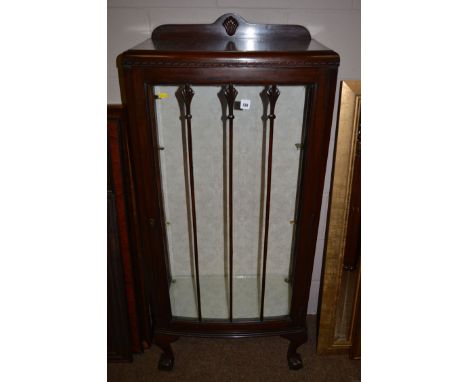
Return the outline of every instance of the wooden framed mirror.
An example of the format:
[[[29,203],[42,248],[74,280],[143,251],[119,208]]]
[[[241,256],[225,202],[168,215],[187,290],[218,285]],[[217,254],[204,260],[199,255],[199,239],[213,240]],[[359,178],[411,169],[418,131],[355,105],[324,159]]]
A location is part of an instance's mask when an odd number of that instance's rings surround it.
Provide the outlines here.
[[[317,352],[321,354],[350,352],[352,358],[360,358],[360,213],[360,154],[361,88],[360,81],[341,81],[339,115],[335,155],[335,163],[332,187],[328,229],[327,234],[320,304]]]

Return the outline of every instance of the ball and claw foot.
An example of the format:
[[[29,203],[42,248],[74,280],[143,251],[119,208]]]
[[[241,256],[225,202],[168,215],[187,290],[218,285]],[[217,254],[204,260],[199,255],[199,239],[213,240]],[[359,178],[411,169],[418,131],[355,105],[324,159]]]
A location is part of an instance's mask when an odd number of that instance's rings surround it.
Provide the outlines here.
[[[303,330],[298,332],[286,334],[282,336],[290,341],[287,353],[287,357],[288,365],[290,370],[297,370],[302,369],[303,365],[302,359],[300,355],[297,351],[298,347],[307,342],[307,332],[305,327]]]
[[[173,369],[174,363],[174,358],[164,353],[162,353],[159,360],[158,367],[159,370],[170,371]]]
[[[302,358],[301,358],[300,354],[296,353],[292,354],[289,354],[287,358],[288,358],[288,365],[290,370],[298,370],[302,368],[303,366]]]

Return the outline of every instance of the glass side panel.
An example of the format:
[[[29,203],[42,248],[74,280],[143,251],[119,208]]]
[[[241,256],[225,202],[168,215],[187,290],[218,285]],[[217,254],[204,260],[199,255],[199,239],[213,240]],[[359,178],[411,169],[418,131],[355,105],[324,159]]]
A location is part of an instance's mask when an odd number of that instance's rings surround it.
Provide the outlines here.
[[[159,152],[160,156],[165,215],[169,258],[171,277],[170,295],[172,312],[173,316],[190,317],[197,317],[197,302],[195,282],[195,271],[192,253],[193,241],[192,233],[190,229],[190,210],[189,199],[186,194],[188,178],[187,167],[187,160],[184,147],[186,140],[186,135],[181,123],[181,111],[175,93],[179,87],[173,86],[156,87],[154,93],[161,95],[161,99],[155,100],[157,129],[160,148]]]
[[[298,179],[299,162],[301,150],[295,145],[301,143],[302,128],[303,124],[305,99],[305,86],[280,86],[279,89],[281,93],[277,100],[275,113],[272,169],[271,182],[271,191],[268,246],[266,273],[265,303],[264,312],[265,317],[285,315],[289,314],[292,291],[292,285],[290,277],[292,242],[294,226],[296,195]]]
[[[230,314],[228,209],[229,144],[226,102],[221,86],[191,86],[194,93],[191,106],[193,168],[198,249],[201,313],[203,319],[228,319]],[[264,86],[234,86],[238,92],[233,124],[233,227],[233,319],[256,319],[260,318],[262,286],[263,246],[265,230],[265,198],[267,183],[269,128],[269,107]],[[157,132],[161,148],[160,155],[171,279],[170,292],[172,315],[180,317],[198,319],[196,277],[194,258],[194,235],[192,225],[186,122],[183,118],[185,111],[178,86],[155,86],[154,91],[159,97],[155,102]],[[279,86],[280,93],[275,110],[268,249],[265,280],[264,317],[289,315],[291,297],[290,268],[300,150],[296,146],[301,140],[305,94],[305,86]],[[249,110],[240,110],[240,100],[250,100]]]

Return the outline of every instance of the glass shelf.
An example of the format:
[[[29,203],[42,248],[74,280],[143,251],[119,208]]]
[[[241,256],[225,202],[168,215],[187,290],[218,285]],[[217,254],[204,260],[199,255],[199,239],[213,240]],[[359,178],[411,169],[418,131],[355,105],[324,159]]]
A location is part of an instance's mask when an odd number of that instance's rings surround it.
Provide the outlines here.
[[[229,288],[228,277],[219,275],[201,276],[200,281],[203,292],[201,296],[202,315],[203,319],[227,319],[229,315]],[[261,280],[256,276],[236,276],[233,280],[234,289],[233,298],[233,317],[237,319],[258,319],[260,315],[260,300]],[[172,315],[181,318],[192,318],[197,317],[197,304],[195,284],[195,278],[190,276],[181,276],[173,279],[170,288],[170,294],[172,310]],[[268,275],[266,282],[267,294],[264,313],[266,317],[283,316],[288,315],[290,310],[291,284],[287,280],[288,275]]]

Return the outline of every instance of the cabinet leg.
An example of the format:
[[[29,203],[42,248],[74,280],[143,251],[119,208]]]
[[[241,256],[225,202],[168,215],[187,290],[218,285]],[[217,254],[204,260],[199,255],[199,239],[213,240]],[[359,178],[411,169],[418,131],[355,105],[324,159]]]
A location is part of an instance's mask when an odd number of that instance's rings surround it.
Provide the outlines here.
[[[158,369],[162,370],[171,371],[174,366],[174,355],[172,350],[171,343],[177,340],[180,337],[176,336],[163,334],[156,334],[154,338],[154,342],[157,346],[163,350],[163,352],[160,357],[158,364]]]
[[[307,331],[302,332],[294,333],[284,335],[281,337],[288,339],[290,342],[287,354],[287,358],[289,369],[294,370],[298,370],[302,368],[303,364],[302,359],[299,353],[297,353],[297,348],[303,344],[307,342]]]

